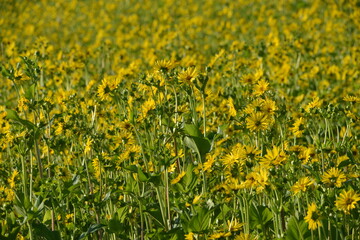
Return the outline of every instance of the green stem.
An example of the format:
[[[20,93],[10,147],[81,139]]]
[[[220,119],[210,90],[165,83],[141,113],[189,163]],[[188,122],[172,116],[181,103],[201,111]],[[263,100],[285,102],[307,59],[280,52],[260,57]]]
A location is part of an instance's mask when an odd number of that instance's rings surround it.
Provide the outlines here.
[[[31,240],[35,239],[33,237],[32,229],[31,225],[29,221],[27,221],[27,223],[29,231],[30,240]]]
[[[38,163],[39,173],[41,180],[43,177],[43,169],[40,155],[40,151],[38,143],[38,141],[39,140],[35,139],[35,135],[34,137],[35,149],[35,155]]]
[[[165,197],[167,209],[167,224],[170,231],[171,229],[171,218],[170,209],[169,192],[169,188],[168,173],[166,165],[165,167]]]
[[[206,116],[205,101],[205,93],[203,93],[202,96],[203,113],[203,123],[204,133],[204,137],[206,137]]]
[[[87,173],[87,177],[89,188],[90,194],[93,194],[93,189],[92,184],[90,178],[90,174],[88,168],[87,159],[85,158],[84,160],[86,172]]]
[[[168,231],[166,212],[166,209],[165,209],[163,201],[161,197],[162,195],[158,186],[156,189],[156,191],[159,203],[160,211],[162,216],[163,222],[165,229],[165,231]]]
[[[27,181],[28,183],[27,176],[26,164],[25,161],[24,156],[21,155],[22,172],[23,188],[25,198],[28,198]]]
[[[142,205],[139,199],[138,201],[139,205],[140,217],[140,236],[141,240],[144,240],[144,218],[142,209]]]

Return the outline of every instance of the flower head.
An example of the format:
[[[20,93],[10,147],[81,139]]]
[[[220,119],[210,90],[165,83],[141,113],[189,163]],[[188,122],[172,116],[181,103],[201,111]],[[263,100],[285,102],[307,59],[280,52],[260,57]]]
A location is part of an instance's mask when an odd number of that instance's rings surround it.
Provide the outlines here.
[[[178,74],[178,78],[181,83],[190,84],[195,80],[198,75],[197,69],[195,67],[191,67],[183,70]]]
[[[340,187],[341,187],[342,183],[346,181],[346,177],[344,173],[342,173],[342,171],[336,168],[332,168],[325,172],[322,178],[322,182],[326,184],[330,187],[335,187],[333,186]]]
[[[305,192],[307,187],[313,185],[314,183],[314,181],[309,179],[308,177],[304,177],[300,179],[291,187],[291,191],[293,191],[295,195],[296,194],[302,191]]]
[[[269,125],[269,121],[267,116],[264,114],[260,112],[253,112],[250,116],[246,118],[246,127],[251,131],[256,131],[265,130],[267,129]]]
[[[315,203],[309,204],[307,214],[304,219],[306,220],[304,221],[308,223],[308,227],[310,230],[314,230],[321,226],[322,226],[320,219],[320,213],[317,209],[317,207]]]
[[[356,193],[355,192],[355,191],[351,189],[352,190],[345,191],[347,190],[343,190],[337,198],[335,202],[335,206],[340,210],[344,211],[346,213],[344,214],[349,214],[351,210],[355,208],[358,201],[360,201],[360,195]]]
[[[175,67],[175,63],[173,61],[169,60],[159,60],[155,62],[155,65],[157,69],[161,71],[166,72],[174,68]]]

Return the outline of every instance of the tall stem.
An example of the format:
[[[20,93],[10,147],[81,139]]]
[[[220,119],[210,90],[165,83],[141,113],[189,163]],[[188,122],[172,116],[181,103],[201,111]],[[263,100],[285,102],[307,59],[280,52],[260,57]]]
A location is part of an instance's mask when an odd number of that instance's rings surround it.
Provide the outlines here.
[[[204,133],[204,137],[206,137],[206,116],[205,101],[205,94],[203,91],[202,95],[202,99],[203,111],[203,123]]]
[[[171,219],[170,208],[169,193],[169,189],[168,172],[166,165],[165,167],[165,196],[167,211],[167,222],[169,230],[171,230]]]

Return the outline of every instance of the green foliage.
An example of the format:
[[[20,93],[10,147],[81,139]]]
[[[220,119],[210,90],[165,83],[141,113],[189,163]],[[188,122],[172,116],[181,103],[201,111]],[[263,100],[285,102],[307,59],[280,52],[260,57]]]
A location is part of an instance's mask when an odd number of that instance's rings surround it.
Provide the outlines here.
[[[40,1],[0,1],[0,239],[93,239],[104,240],[127,239],[197,239],[355,239],[360,231],[360,185],[359,181],[360,97],[359,59],[360,9],[357,1],[307,1],[291,0],[285,3],[274,0],[267,1],[225,0],[93,1],[44,0]]]

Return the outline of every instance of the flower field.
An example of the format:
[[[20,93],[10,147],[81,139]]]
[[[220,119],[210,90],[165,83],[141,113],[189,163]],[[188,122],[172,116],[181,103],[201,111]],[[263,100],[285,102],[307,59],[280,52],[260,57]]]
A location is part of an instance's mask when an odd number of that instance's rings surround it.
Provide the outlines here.
[[[257,239],[318,240],[360,239],[360,170],[360,0],[253,0],[157,0],[98,0],[8,0],[0,3],[0,239],[36,239],[57,240],[61,239],[134,240],[143,239],[189,240],[218,239],[253,240]]]

